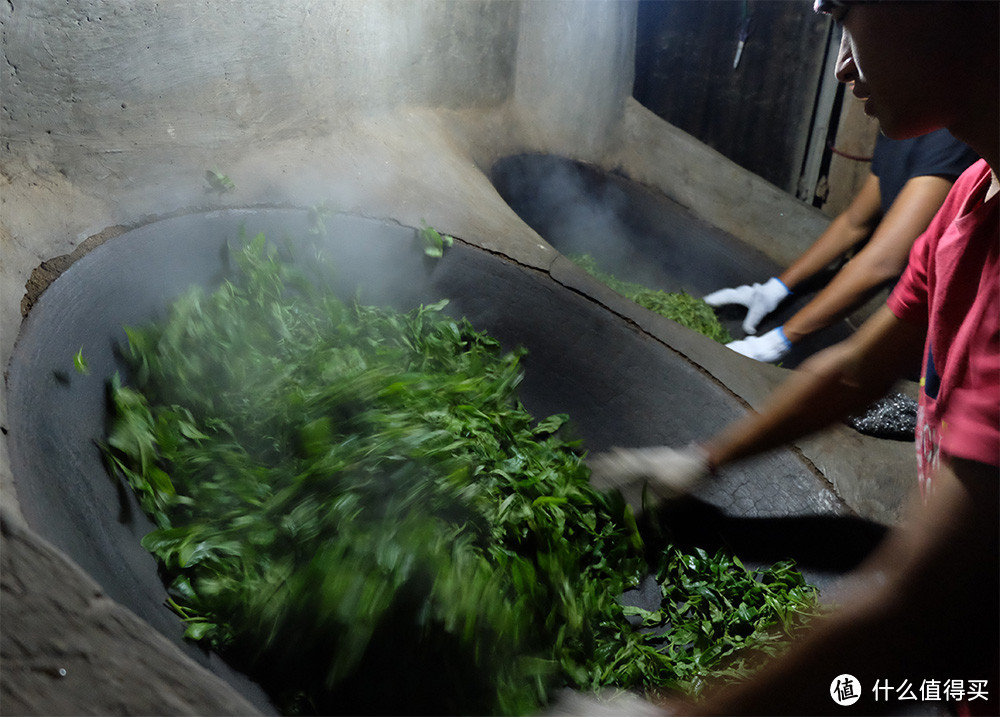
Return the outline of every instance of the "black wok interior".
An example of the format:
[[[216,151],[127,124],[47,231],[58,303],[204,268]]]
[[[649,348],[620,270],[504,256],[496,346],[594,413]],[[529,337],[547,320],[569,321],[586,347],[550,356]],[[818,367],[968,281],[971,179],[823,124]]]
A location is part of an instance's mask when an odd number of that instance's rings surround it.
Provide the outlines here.
[[[770,258],[700,218],[667,196],[618,174],[606,172],[591,165],[552,155],[528,154],[503,158],[492,167],[491,178],[499,193],[518,215],[558,250],[567,255],[590,254],[604,271],[629,281],[670,292],[684,291],[698,298],[723,287],[764,281],[781,273],[781,267]],[[758,326],[758,335],[781,325],[807,303],[831,276],[825,272],[801,287]],[[851,331],[846,322],[839,322],[799,342],[781,364],[792,369],[817,350],[845,339]],[[746,311],[741,307],[721,307],[716,313],[735,339],[743,338],[742,323]]]

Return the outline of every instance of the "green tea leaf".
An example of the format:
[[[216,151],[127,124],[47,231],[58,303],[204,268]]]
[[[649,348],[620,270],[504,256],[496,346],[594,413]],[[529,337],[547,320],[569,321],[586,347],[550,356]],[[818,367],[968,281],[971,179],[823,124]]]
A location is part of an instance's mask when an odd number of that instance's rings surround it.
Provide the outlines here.
[[[719,321],[712,308],[702,300],[683,292],[672,293],[648,288],[638,283],[624,281],[600,269],[595,259],[588,255],[574,255],[568,257],[580,267],[613,290],[647,309],[700,333],[720,343],[732,342],[732,336]]]
[[[205,177],[209,184],[211,189],[221,194],[227,192],[235,190],[236,186],[230,177],[214,169],[210,169],[205,171]]]
[[[443,256],[444,249],[453,245],[455,238],[440,233],[431,227],[426,226],[421,229],[420,234],[424,242],[424,253],[428,256],[435,258],[439,258]]]
[[[89,375],[89,365],[83,355],[83,350],[82,346],[74,356],[74,367],[77,372],[83,375]]]

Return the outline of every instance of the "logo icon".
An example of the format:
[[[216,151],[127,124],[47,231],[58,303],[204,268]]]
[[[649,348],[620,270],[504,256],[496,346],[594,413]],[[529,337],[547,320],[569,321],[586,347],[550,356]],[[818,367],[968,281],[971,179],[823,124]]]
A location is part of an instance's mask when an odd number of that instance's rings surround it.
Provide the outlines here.
[[[840,675],[833,680],[830,687],[830,693],[833,700],[840,706],[849,706],[854,704],[860,699],[861,693],[861,685],[858,679],[852,675],[844,673]]]

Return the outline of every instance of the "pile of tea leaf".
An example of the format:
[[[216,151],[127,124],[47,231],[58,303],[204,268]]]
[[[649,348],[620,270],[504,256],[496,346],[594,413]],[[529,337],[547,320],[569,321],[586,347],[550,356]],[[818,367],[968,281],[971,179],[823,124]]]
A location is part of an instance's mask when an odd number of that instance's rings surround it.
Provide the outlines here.
[[[187,635],[218,651],[261,684],[284,713],[405,713],[524,714],[537,710],[556,687],[692,688],[724,658],[745,646],[769,647],[776,625],[814,607],[813,592],[792,569],[749,572],[726,556],[686,555],[669,547],[648,565],[635,522],[619,496],[591,490],[580,444],[559,437],[565,415],[535,421],[517,399],[520,352],[505,353],[495,340],[444,312],[445,302],[403,313],[344,301],[297,273],[260,234],[238,252],[238,271],[211,294],[195,289],[174,304],[165,322],[128,331],[128,384],[115,377],[106,457],[113,472],[127,479],[158,527],[142,542],[159,560],[174,608],[187,623]],[[639,614],[619,602],[619,595],[652,571],[663,583],[663,611]],[[674,637],[665,642],[662,628],[668,622]]]
[[[581,268],[616,292],[633,301],[641,306],[721,343],[727,343],[733,340],[729,332],[719,321],[713,309],[701,299],[692,296],[684,292],[669,292],[649,288],[639,283],[626,281],[601,269],[595,259],[586,253],[567,257]]]

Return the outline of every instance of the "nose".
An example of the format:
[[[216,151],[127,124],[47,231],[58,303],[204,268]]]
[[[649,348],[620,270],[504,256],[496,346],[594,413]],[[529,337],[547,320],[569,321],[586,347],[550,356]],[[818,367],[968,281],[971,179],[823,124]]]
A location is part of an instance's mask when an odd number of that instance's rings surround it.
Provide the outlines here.
[[[843,30],[835,70],[835,76],[841,82],[846,84],[857,80],[859,76],[852,52],[850,39],[846,30]]]

